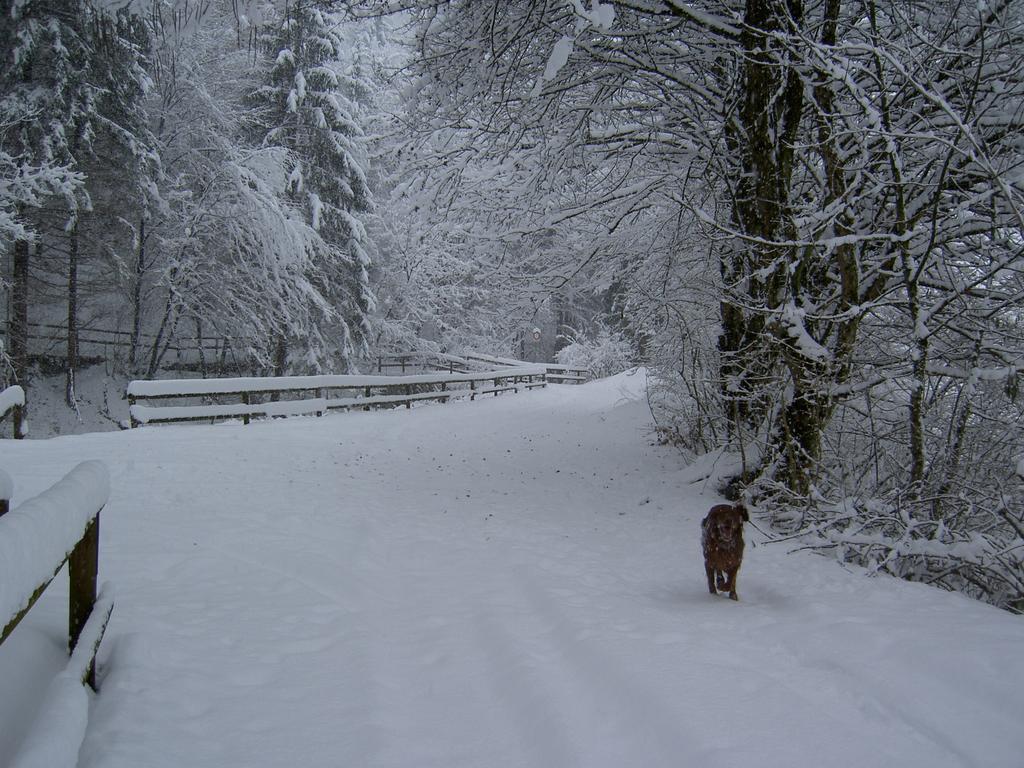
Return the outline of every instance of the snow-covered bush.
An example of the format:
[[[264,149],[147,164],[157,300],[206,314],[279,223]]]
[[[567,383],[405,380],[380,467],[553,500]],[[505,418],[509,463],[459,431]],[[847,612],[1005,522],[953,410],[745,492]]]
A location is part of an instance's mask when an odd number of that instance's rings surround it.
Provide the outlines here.
[[[1005,393],[1005,382],[978,381],[974,375],[966,380],[933,377],[934,394],[924,415],[926,470],[919,484],[910,481],[913,450],[907,416],[907,383],[892,379],[845,401],[825,433],[824,459],[816,471],[810,494],[801,498],[761,477],[744,489],[761,512],[769,514],[775,530],[801,541],[802,546],[878,572],[963,593],[1013,612],[1024,613],[1024,478],[1018,468],[1020,445],[1024,444],[1024,403]]]
[[[557,352],[555,357],[558,364],[571,368],[586,369],[593,378],[606,377],[626,370],[634,364],[635,353],[629,341],[619,333],[602,327],[595,339],[581,339],[573,336],[571,343]]]

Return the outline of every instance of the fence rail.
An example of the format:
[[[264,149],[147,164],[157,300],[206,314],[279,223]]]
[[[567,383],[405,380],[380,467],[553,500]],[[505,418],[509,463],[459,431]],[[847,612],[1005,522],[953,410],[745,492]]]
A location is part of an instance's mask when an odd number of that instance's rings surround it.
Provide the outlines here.
[[[585,369],[573,368],[562,366],[549,365],[547,368],[547,377],[550,383],[581,384],[587,381],[589,377],[589,371]]]
[[[52,733],[54,724],[67,716],[68,702],[80,702],[82,717],[87,717],[88,698],[69,696],[67,690],[87,684],[96,689],[95,658],[113,609],[113,600],[108,587],[97,595],[99,552],[99,514],[109,498],[109,477],[106,466],[96,460],[80,463],[55,485],[12,511],[8,510],[13,485],[6,473],[0,472],[0,578],[0,646],[5,642],[67,562],[70,583],[68,631],[69,663],[49,686],[38,718],[25,737],[11,768],[23,765],[73,766],[80,746]]]
[[[435,371],[453,373],[473,373],[474,369],[466,360],[457,356],[442,353],[428,352],[409,352],[405,353],[382,353],[370,358],[368,367],[380,374],[397,369],[404,375],[410,372]]]
[[[132,345],[133,332],[82,325],[76,334],[80,354],[87,357],[91,352],[95,354],[99,352],[95,347],[102,348],[104,355],[111,347],[129,349]],[[207,336],[200,339],[180,336],[176,336],[167,343],[167,352],[180,356],[185,355],[198,355],[200,351],[214,359],[223,352],[226,345],[230,345],[230,340],[219,336]],[[67,342],[67,325],[40,323],[28,323],[28,342],[36,342],[30,351],[34,354],[45,354],[47,350]],[[140,346],[152,345],[157,339],[156,335],[142,331],[137,338]],[[6,333],[8,325],[5,321],[0,321],[0,328]]]
[[[403,374],[410,370],[425,369],[454,372],[467,372],[479,371],[483,368],[500,367],[504,368],[543,365],[546,369],[548,383],[558,383],[577,384],[585,382],[590,376],[587,369],[551,364],[532,363],[514,359],[474,353],[455,355],[444,353],[427,353],[417,352],[379,355],[371,360],[378,373],[393,369],[399,369]]]
[[[555,364],[542,364],[546,368],[548,383],[567,383],[576,384],[585,382],[589,377],[589,371],[585,369],[569,367]],[[469,364],[476,364],[508,366],[527,365],[533,364],[504,357],[475,353],[466,353],[460,357]]]
[[[322,415],[330,411],[403,405],[409,409],[414,402],[430,400],[448,401],[452,399],[510,392],[547,386],[547,373],[544,366],[524,366],[478,373],[441,373],[400,376],[337,375],[253,378],[187,379],[130,382],[127,389],[131,427],[147,424],[240,418],[248,425],[250,418],[298,415]],[[145,405],[141,402],[197,399],[207,401],[200,404]],[[225,398],[235,400],[227,403],[210,401]]]
[[[452,373],[480,372],[484,369],[531,366],[535,364],[511,358],[472,353],[457,355],[438,352],[418,351],[414,352],[380,352],[360,361],[360,369],[373,370],[380,375],[397,371],[404,375],[410,372],[441,371]],[[168,367],[191,369],[205,359],[207,368],[217,368],[217,361],[224,361],[228,353],[244,355],[246,344],[242,340],[216,335],[196,337],[176,334],[161,341],[161,348],[175,359]],[[124,356],[133,345],[132,331],[96,327],[86,323],[77,332],[80,357],[113,360],[111,350],[121,350]],[[28,323],[28,333],[33,355],[64,357],[60,345],[67,342],[67,325],[48,323]],[[549,374],[549,383],[583,383],[590,374],[584,369],[544,364]],[[138,349],[151,348],[158,337],[148,332],[140,332],[137,337]],[[230,367],[237,370],[244,368],[244,361],[232,361]],[[6,332],[7,323],[0,320],[0,331]]]

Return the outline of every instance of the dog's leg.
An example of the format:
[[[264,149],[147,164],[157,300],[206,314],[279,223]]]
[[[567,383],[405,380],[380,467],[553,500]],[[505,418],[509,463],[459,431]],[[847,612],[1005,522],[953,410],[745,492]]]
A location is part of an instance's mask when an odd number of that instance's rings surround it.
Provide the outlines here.
[[[707,563],[705,563],[705,568],[707,577],[709,592],[713,595],[717,593],[716,584],[716,571]]]
[[[738,597],[736,589],[736,584],[738,573],[738,566],[737,568],[731,569],[728,574],[728,585],[730,599],[738,602]]]

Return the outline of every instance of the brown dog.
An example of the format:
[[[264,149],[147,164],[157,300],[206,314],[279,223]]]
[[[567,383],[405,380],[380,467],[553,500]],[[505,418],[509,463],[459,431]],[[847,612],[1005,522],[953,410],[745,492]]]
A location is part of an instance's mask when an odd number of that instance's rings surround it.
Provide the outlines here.
[[[702,522],[702,545],[709,590],[712,595],[720,591],[728,591],[731,600],[738,600],[736,585],[737,574],[741,564],[744,549],[743,522],[750,520],[744,505],[719,504],[712,507]]]

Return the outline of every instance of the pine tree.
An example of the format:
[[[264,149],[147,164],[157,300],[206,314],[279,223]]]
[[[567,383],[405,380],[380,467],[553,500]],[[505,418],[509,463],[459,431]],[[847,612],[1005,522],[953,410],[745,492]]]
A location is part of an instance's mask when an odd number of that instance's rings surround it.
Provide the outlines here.
[[[263,108],[261,122],[265,130],[265,145],[285,148],[289,153],[288,197],[328,246],[327,258],[316,265],[320,272],[313,281],[335,309],[335,317],[324,320],[337,323],[337,350],[306,350],[307,359],[338,357],[342,366],[348,367],[358,346],[364,346],[369,329],[367,316],[374,304],[369,282],[365,227],[358,215],[372,210],[371,193],[366,179],[365,154],[357,100],[363,92],[357,72],[346,71],[340,62],[346,48],[337,23],[314,3],[301,1],[288,6],[278,28],[263,38],[271,63],[266,83],[254,93],[253,101]],[[286,336],[278,338],[277,373],[284,373],[287,363]]]
[[[95,119],[95,136],[88,155],[80,159],[88,169],[88,187],[93,206],[91,235],[101,250],[95,255],[105,273],[128,277],[115,282],[128,293],[133,342],[129,354],[129,367],[134,368],[136,348],[141,330],[141,277],[145,264],[146,225],[152,209],[160,204],[158,186],[162,170],[156,139],[149,127],[150,117],[146,109],[146,97],[153,84],[146,68],[153,66],[150,58],[151,28],[141,17],[121,8],[117,13],[97,15],[93,27],[92,41],[95,53],[91,65],[90,78],[97,89],[97,113]]]
[[[41,225],[37,215],[47,199],[56,199],[64,213],[61,224],[72,218],[82,202],[84,176],[74,172],[75,148],[88,138],[85,126],[93,95],[84,75],[89,59],[89,48],[81,28],[84,6],[34,1],[26,3],[5,0],[0,7],[5,22],[0,29],[0,49],[4,54],[0,79],[0,110],[7,128],[0,136],[0,156],[14,175],[36,179],[35,185],[5,183],[18,197],[13,201],[15,225],[13,242],[10,350],[14,378],[25,384],[28,373],[28,284],[30,244],[38,237]]]

